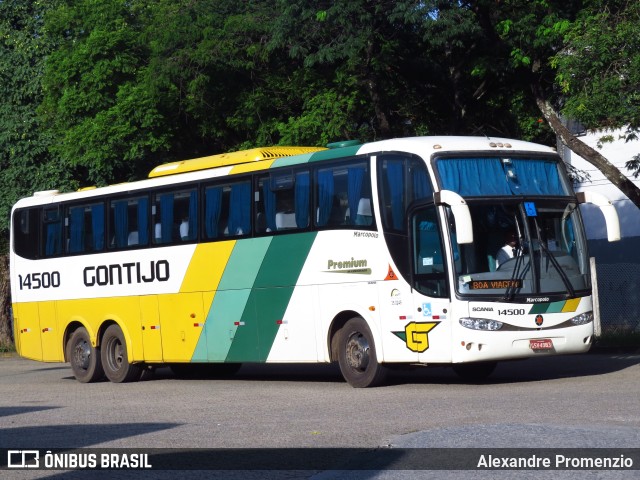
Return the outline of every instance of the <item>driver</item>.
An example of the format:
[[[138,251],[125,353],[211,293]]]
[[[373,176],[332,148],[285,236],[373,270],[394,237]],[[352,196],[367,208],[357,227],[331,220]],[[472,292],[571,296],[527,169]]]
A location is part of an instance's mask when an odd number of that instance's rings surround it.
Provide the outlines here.
[[[496,257],[496,268],[508,260],[515,257],[517,255],[518,245],[518,238],[515,232],[511,231],[505,234],[505,245],[497,252]]]

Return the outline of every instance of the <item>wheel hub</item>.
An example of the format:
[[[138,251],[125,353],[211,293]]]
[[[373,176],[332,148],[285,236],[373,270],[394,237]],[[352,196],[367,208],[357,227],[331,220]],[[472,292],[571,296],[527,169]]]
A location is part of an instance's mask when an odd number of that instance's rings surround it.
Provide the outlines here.
[[[361,334],[357,332],[350,336],[346,346],[346,358],[349,366],[355,370],[362,371],[366,370],[369,363],[369,352],[370,350],[369,345],[365,337]]]
[[[75,364],[79,367],[85,370],[89,368],[90,362],[91,350],[87,341],[79,342],[75,345],[74,356]]]

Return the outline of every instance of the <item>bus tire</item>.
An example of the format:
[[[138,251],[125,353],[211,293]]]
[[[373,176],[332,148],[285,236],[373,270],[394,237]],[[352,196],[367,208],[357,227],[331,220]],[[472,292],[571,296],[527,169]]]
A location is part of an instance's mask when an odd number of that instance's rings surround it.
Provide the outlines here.
[[[141,377],[142,369],[140,365],[129,363],[128,358],[125,338],[121,329],[118,325],[114,324],[108,327],[104,333],[101,344],[101,357],[105,375],[111,382],[118,383],[128,382],[137,380]]]
[[[480,382],[486,380],[496,368],[498,362],[492,361],[488,361],[486,362],[465,363],[459,364],[454,364],[453,367],[454,372],[462,379],[469,382]]]
[[[387,372],[386,367],[378,363],[372,334],[365,320],[359,316],[349,320],[338,332],[338,361],[343,378],[353,387],[358,388],[374,387],[381,384],[385,379]]]
[[[90,337],[87,331],[84,327],[79,327],[73,332],[66,345],[66,355],[76,380],[82,383],[90,383],[103,378],[104,374],[101,359],[100,349],[91,345]]]

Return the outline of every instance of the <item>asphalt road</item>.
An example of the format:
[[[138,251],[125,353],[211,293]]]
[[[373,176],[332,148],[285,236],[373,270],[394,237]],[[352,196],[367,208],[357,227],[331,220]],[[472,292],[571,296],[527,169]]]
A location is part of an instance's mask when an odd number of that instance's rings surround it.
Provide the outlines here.
[[[100,383],[82,385],[75,380],[68,365],[39,363],[14,357],[0,357],[0,448],[23,449],[90,448],[259,448],[342,447],[373,449],[382,447],[403,448],[640,448],[640,354],[590,354],[564,357],[543,357],[500,364],[488,381],[480,385],[463,382],[448,368],[421,368],[407,372],[395,372],[387,386],[371,389],[354,389],[344,383],[335,365],[247,365],[231,379],[177,379],[169,369],[160,369],[140,382],[125,384]],[[263,472],[252,477],[248,471],[232,472],[220,477],[202,471],[199,478],[277,478],[371,478],[457,478],[458,472],[401,472],[347,471]],[[637,470],[609,472],[563,472],[563,478],[638,478]],[[0,478],[87,478],[87,472],[28,472],[19,477],[0,470]],[[528,477],[513,471],[503,478],[559,478],[557,472],[535,471]],[[464,478],[496,478],[509,472],[465,472]],[[142,478],[139,472],[121,472],[118,478]],[[90,478],[111,478],[107,472],[91,472]],[[183,478],[172,471],[166,478]],[[158,471],[151,478],[162,478]]]

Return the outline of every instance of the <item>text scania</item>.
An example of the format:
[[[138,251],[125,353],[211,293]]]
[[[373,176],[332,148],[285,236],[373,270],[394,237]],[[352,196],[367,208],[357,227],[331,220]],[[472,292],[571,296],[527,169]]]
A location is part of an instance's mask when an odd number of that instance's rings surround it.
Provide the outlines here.
[[[85,267],[83,274],[84,283],[86,287],[142,283],[161,282],[168,281],[170,277],[169,261],[165,260],[159,260],[146,263],[139,262],[94,266]]]

